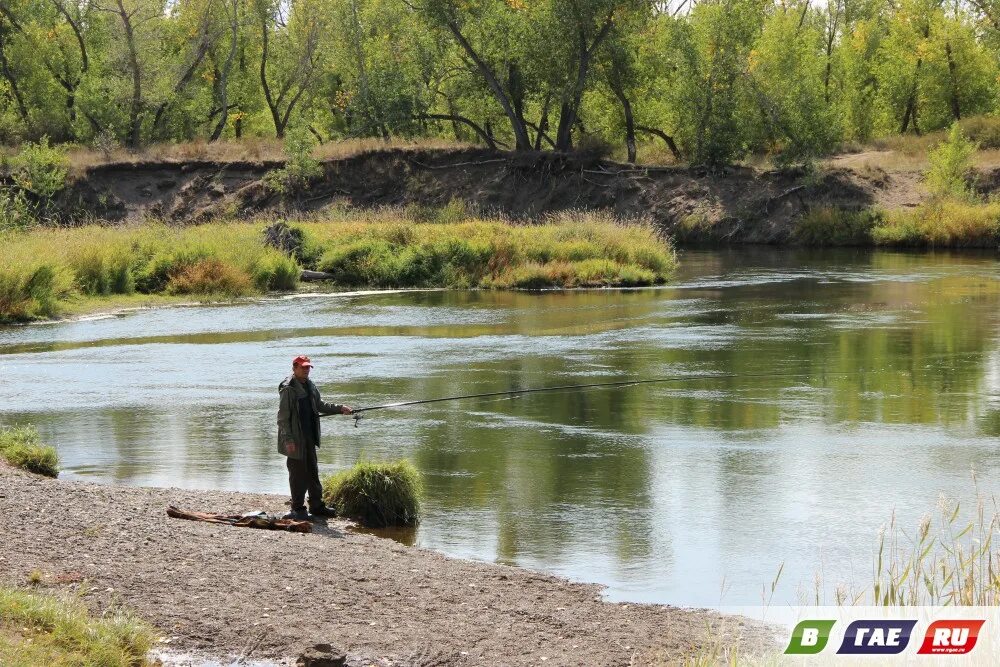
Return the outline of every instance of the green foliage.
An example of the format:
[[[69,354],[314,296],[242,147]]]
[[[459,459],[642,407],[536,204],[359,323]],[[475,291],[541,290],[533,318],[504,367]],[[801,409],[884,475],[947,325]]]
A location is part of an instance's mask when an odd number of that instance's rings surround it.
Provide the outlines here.
[[[38,223],[33,207],[27,201],[24,194],[20,189],[0,187],[0,234],[15,231],[22,231]]]
[[[0,645],[0,664],[16,667],[27,667],[37,665],[79,665],[109,667],[136,667],[148,664],[147,655],[156,640],[155,630],[130,614],[119,610],[110,610],[100,617],[92,617],[81,600],[71,596],[58,597],[7,587],[0,587]]]
[[[287,156],[287,161],[283,168],[270,172],[266,178],[267,183],[276,191],[282,193],[291,193],[305,189],[309,183],[322,175],[322,166],[312,155],[317,142],[306,127],[295,126],[289,131],[285,139],[285,149]]]
[[[37,430],[31,426],[8,428],[0,426],[0,454],[9,464],[26,470],[33,473],[51,477],[58,477],[58,457],[55,448],[41,444]]]
[[[409,461],[400,460],[393,462],[360,461],[351,468],[324,478],[323,482],[325,503],[340,515],[354,519],[369,527],[407,526],[414,525],[419,521],[420,497],[422,493],[422,480],[419,472]]]
[[[872,240],[872,229],[882,220],[882,213],[877,209],[851,210],[835,207],[819,207],[810,209],[797,221],[794,233],[795,240],[803,245],[816,246],[835,246],[868,245]]]
[[[927,184],[933,196],[940,198],[969,199],[972,195],[969,179],[973,158],[978,149],[978,145],[966,138],[958,123],[954,123],[946,140],[928,154],[930,168],[926,175]]]
[[[65,147],[50,146],[48,136],[43,136],[38,143],[26,145],[10,162],[11,177],[17,186],[41,198],[51,197],[66,187],[68,170],[68,160]]]

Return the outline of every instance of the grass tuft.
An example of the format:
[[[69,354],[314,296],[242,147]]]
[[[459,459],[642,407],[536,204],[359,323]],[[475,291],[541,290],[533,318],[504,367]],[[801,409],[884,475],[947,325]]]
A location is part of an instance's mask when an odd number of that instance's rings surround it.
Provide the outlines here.
[[[422,483],[419,471],[407,460],[400,460],[392,462],[359,461],[350,469],[326,477],[323,481],[325,502],[340,515],[354,519],[368,527],[406,526],[415,525],[419,519],[419,508]]]
[[[51,477],[58,477],[58,457],[55,448],[41,444],[37,430],[32,426],[24,426],[9,428],[0,428],[0,457],[4,458],[9,464],[26,470],[33,473]]]
[[[99,618],[91,617],[86,607],[76,598],[45,595],[14,588],[0,587],[0,664],[19,667],[49,664],[58,665],[99,665],[103,667],[137,667],[149,664],[147,656],[155,640],[154,630],[130,614],[119,611],[110,612]]]

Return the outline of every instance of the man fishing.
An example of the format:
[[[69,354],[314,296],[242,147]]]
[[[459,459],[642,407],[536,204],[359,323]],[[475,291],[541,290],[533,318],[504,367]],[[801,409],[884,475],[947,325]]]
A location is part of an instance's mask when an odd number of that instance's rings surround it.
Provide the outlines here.
[[[292,361],[292,374],[279,384],[278,435],[278,451],[287,457],[291,498],[291,511],[282,518],[307,520],[310,514],[319,517],[335,516],[335,512],[326,507],[322,497],[322,487],[319,477],[317,450],[320,445],[320,415],[333,414],[352,414],[352,409],[345,405],[324,403],[316,386],[308,377],[313,366],[308,356],[300,355]],[[307,515],[305,501],[307,492],[310,510]]]

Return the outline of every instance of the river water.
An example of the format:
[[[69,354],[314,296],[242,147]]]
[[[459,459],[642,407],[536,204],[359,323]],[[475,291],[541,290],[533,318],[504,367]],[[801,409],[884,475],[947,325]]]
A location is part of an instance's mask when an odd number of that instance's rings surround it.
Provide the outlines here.
[[[979,490],[992,493],[1000,481],[1000,265],[995,255],[743,249],[683,252],[677,280],[665,288],[531,293],[442,291],[273,298],[249,304],[161,309],[82,321],[0,329],[0,424],[32,422],[59,452],[65,477],[120,484],[288,492],[283,459],[275,451],[277,387],[295,354],[309,354],[316,365],[313,375],[326,400],[364,407],[394,401],[544,386],[682,375],[726,374],[734,377],[463,401],[371,412],[356,429],[349,417],[326,418],[320,460],[324,472],[342,469],[360,458],[408,457],[424,472],[427,489],[423,524],[403,539],[453,555],[525,566],[606,585],[609,599],[705,606],[756,604],[784,564],[772,602],[814,601],[817,584],[825,602],[836,583],[868,584],[879,527],[893,516],[907,528],[936,508],[940,494],[968,500]]]

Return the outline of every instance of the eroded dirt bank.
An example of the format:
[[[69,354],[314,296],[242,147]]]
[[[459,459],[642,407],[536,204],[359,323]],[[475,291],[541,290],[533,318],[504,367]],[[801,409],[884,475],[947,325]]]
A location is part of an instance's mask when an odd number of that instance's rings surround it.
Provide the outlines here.
[[[552,153],[497,153],[479,149],[396,149],[370,152],[326,162],[323,176],[302,192],[290,197],[276,193],[260,179],[281,162],[215,162],[205,161],[110,164],[89,168],[59,200],[71,221],[102,219],[118,221],[152,215],[180,222],[197,222],[221,215],[249,215],[262,212],[313,211],[340,202],[362,207],[389,205],[443,205],[456,198],[479,210],[529,219],[543,213],[573,209],[606,209],[627,217],[648,216],[682,241],[712,243],[783,243],[789,241],[795,219],[812,206],[834,206],[854,210],[876,205],[892,208],[917,205],[923,196],[918,173],[889,173],[880,168],[832,161],[814,173],[761,171],[739,166],[712,173],[680,167],[636,167],[594,158]]]
[[[43,572],[45,589],[87,586],[87,601],[97,610],[117,602],[135,611],[171,640],[171,648],[207,652],[218,657],[247,654],[256,659],[296,656],[306,647],[323,641],[348,652],[352,664],[407,665],[623,665],[674,664],[706,647],[744,639],[744,653],[761,644],[763,635],[757,626],[711,612],[652,605],[618,604],[601,601],[599,588],[517,568],[448,558],[437,553],[347,531],[346,523],[335,519],[308,535],[235,528],[167,518],[167,504],[211,512],[284,511],[284,497],[254,494],[104,486],[36,477],[0,463],[0,580],[22,585],[34,569]]]

